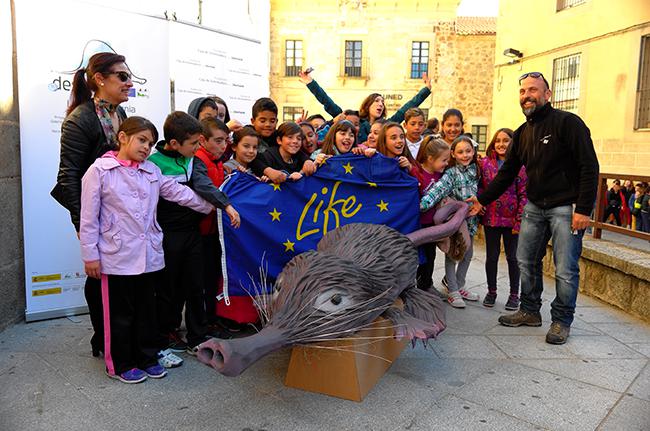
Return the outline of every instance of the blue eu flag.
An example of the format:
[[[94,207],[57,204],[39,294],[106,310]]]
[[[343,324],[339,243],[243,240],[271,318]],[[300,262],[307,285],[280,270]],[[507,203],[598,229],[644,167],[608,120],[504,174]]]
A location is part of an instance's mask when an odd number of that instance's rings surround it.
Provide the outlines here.
[[[281,184],[263,183],[251,175],[237,172],[229,177],[222,188],[241,217],[240,229],[231,228],[227,215],[222,214],[222,221],[224,276],[224,291],[228,305],[228,297],[254,295],[262,288],[268,291],[286,263],[298,254],[315,248],[322,236],[340,226],[357,222],[385,224],[403,233],[409,233],[419,228],[419,197],[417,180],[398,166],[397,160],[377,154],[371,158],[349,154],[329,158],[314,175],[295,182],[289,181]],[[264,281],[260,275],[260,267],[267,272]]]

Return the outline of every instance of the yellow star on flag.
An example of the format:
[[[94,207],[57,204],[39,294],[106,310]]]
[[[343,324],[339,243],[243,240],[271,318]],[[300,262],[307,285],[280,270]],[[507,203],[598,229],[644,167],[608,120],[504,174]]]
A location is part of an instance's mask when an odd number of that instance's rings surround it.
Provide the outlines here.
[[[388,203],[381,200],[379,204],[376,204],[376,205],[380,210],[380,212],[387,211],[388,211]]]
[[[282,213],[278,211],[277,210],[275,207],[273,211],[268,213],[268,214],[272,216],[272,221],[280,221],[280,216]]]
[[[377,187],[377,184],[373,182],[367,182],[367,184],[371,187]]]
[[[282,191],[281,190],[280,184],[273,183],[269,184],[273,187],[274,191],[278,191],[278,190]]]
[[[349,161],[346,165],[342,165],[342,166],[344,169],[346,174],[352,174],[352,169],[354,168]]]
[[[294,247],[295,243],[291,242],[288,238],[287,241],[282,244],[285,246],[285,252],[290,251],[295,251]]]

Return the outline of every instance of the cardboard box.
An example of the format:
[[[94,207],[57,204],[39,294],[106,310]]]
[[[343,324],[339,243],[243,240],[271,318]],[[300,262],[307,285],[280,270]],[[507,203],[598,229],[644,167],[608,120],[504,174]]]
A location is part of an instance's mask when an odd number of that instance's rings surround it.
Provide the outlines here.
[[[336,340],[317,343],[325,348],[296,346],[293,349],[285,381],[286,386],[359,402],[364,398],[388,369],[409,341],[406,338],[398,341],[393,338],[392,322],[379,318],[368,328],[359,332],[344,340]]]

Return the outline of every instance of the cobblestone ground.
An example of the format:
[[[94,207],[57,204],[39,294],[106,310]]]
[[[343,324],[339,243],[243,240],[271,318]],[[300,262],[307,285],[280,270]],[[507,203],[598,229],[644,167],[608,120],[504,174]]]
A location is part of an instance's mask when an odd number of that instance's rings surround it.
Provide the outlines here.
[[[138,385],[126,385],[105,376],[103,361],[91,357],[89,343],[91,331],[87,315],[13,326],[0,334],[0,430],[234,430],[238,431],[279,430],[518,430],[541,429],[564,430],[650,430],[650,326],[598,301],[581,295],[570,339],[564,346],[550,346],[543,341],[550,322],[549,304],[553,297],[553,280],[546,278],[541,328],[505,328],[496,323],[507,298],[505,262],[501,262],[499,296],[493,310],[472,302],[464,311],[447,308],[448,328],[428,349],[407,347],[361,404],[285,387],[283,383],[290,353],[287,349],[266,357],[237,378],[225,378],[185,354],[185,364],[161,380],[150,380]],[[484,253],[479,245],[468,276],[470,289],[484,296]],[[440,254],[434,278],[438,286],[442,273]]]

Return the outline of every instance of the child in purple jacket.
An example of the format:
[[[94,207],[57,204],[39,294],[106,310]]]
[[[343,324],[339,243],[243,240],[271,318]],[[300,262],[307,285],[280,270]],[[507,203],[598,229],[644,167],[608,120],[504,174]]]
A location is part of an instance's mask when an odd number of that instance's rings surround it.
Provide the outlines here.
[[[487,206],[482,219],[485,234],[486,254],[485,268],[488,287],[488,292],[482,304],[487,307],[494,307],[497,295],[497,269],[500,250],[501,236],[503,239],[508,267],[510,285],[510,296],[505,306],[505,310],[517,310],[519,306],[519,280],[520,276],[516,254],[520,226],[523,209],[527,202],[526,189],[527,177],[523,166],[515,181],[498,200]],[[486,157],[480,160],[481,178],[479,189],[485,190],[489,184],[493,181],[505,159],[508,147],[512,140],[513,131],[507,128],[502,128],[496,132],[486,151]]]
[[[104,316],[104,349],[107,374],[125,383],[140,383],[148,377],[161,378],[168,373],[157,361],[154,283],[155,273],[165,267],[162,243],[163,235],[156,219],[156,212],[159,196],[206,214],[210,213],[214,208],[190,189],[163,175],[158,167],[146,159],[158,136],[155,126],[145,118],[133,116],[125,120],[118,131],[119,151],[110,151],[93,163],[82,179],[80,234],[81,254],[88,277],[100,278]]]

